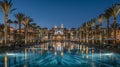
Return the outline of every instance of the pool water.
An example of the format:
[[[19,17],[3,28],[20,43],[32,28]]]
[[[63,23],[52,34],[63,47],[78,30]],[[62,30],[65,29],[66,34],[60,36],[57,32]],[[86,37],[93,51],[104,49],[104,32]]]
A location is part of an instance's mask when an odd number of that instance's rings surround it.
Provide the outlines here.
[[[75,47],[76,48],[71,47],[71,49],[65,50],[65,47],[64,49],[63,47],[64,50],[58,49],[60,50],[57,50],[49,49],[44,46],[44,48],[40,46],[35,47],[35,46],[28,48],[26,48],[22,51],[17,51],[6,53],[4,53],[0,54],[0,67],[120,67],[120,54],[109,52],[107,52],[83,45],[79,45],[79,48]],[[82,46],[82,49],[81,47]]]

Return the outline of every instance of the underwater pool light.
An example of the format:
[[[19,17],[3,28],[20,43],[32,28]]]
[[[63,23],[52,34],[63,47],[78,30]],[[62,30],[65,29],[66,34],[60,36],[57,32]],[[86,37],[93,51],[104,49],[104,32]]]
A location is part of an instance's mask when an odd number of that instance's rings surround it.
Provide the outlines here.
[[[113,55],[113,53],[106,53],[103,55]]]
[[[15,55],[17,54],[11,53],[6,53],[6,55],[11,56]]]

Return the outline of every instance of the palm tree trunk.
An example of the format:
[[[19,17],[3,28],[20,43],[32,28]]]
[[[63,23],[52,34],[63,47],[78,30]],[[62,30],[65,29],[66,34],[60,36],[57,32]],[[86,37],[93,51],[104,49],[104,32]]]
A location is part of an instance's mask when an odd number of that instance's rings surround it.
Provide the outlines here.
[[[94,38],[95,42],[96,45],[96,41],[97,37],[96,38],[97,33],[96,32],[97,32],[95,28],[95,32]]]
[[[21,32],[21,23],[19,21],[19,35]]]
[[[27,24],[25,27],[25,46],[27,43]]]
[[[82,41],[83,39],[83,32],[81,30],[80,35],[80,43],[84,42]]]
[[[94,30],[90,30],[92,31],[92,36],[91,34],[92,38],[91,41],[92,39],[92,45],[94,45],[94,38],[95,40],[94,36],[95,38]]]
[[[102,41],[102,22],[100,22],[100,47],[101,49]]]
[[[109,19],[107,19],[107,31],[106,29],[107,37],[107,45],[109,43],[109,39],[108,41],[109,35]]]
[[[15,27],[14,32],[14,40],[16,43],[16,31],[17,33],[16,25],[18,24],[14,23],[15,26],[13,27]]]
[[[10,29],[10,22],[9,25],[9,43],[10,41],[10,36],[11,32]]]
[[[8,15],[4,15],[5,24],[3,25],[5,26],[4,31],[5,32],[4,35],[4,43],[6,47],[7,45],[7,27]]]
[[[98,29],[96,29],[95,34],[95,43],[98,43],[98,38],[99,34],[98,33]]]
[[[93,45],[95,45],[95,28],[93,31],[93,37],[94,41],[93,39]]]
[[[87,38],[86,36],[87,40],[87,44],[89,44],[89,31],[87,31]]]
[[[21,41],[21,22],[19,20],[18,24],[19,22],[19,35]]]
[[[16,31],[17,24],[15,22],[15,29]]]
[[[114,45],[116,45],[116,17],[114,17]]]
[[[26,25],[25,28],[25,45],[27,45],[28,37],[28,33],[27,35],[28,31],[28,25]]]
[[[84,43],[86,43],[86,31],[84,34]]]

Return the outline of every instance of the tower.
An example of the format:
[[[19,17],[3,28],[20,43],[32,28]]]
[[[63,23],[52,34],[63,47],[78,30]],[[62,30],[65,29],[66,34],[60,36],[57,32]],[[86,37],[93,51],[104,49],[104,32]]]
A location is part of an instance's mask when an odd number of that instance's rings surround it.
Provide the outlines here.
[[[64,28],[64,26],[65,25],[61,24],[61,28]]]
[[[54,24],[54,28],[57,28],[56,24],[55,26]]]

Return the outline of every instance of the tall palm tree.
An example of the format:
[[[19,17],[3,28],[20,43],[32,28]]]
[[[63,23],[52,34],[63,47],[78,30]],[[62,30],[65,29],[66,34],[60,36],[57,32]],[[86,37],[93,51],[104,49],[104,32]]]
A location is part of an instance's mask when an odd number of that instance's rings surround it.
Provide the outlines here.
[[[25,28],[24,27],[25,31],[25,44],[27,44],[28,40],[28,24],[33,21],[32,18],[28,17],[24,17],[23,19],[23,23]]]
[[[104,20],[104,14],[100,14],[98,18],[98,20],[100,24],[100,29],[99,27],[100,35],[99,39],[100,37],[100,44],[102,44],[102,32],[101,34],[102,30],[102,24]]]
[[[80,42],[83,42],[83,27],[82,26],[78,29],[80,30],[79,35],[80,33]]]
[[[83,42],[87,43],[85,42],[88,42],[86,40],[87,32],[86,34],[86,29],[87,23],[85,21],[82,25],[84,30],[83,33]]]
[[[37,37],[40,41],[40,39],[41,27],[39,26],[37,26],[37,30],[40,32],[37,33]]]
[[[22,37],[21,36],[21,26],[23,19],[25,16],[23,13],[18,13],[14,15],[17,20],[19,27],[19,37]],[[20,39],[21,39],[22,38],[20,38]]]
[[[0,32],[3,32],[4,30],[4,24],[0,24]]]
[[[10,40],[11,32],[10,28],[11,30],[11,25],[13,22],[13,21],[9,19],[7,23],[8,23],[9,27],[8,25],[9,33],[9,42]]]
[[[16,20],[12,23],[14,23],[14,27],[16,31],[17,27],[18,22]]]
[[[110,24],[110,26],[112,30],[111,32],[113,32],[114,28],[114,23]],[[115,26],[117,30],[118,29],[120,28],[120,24],[118,23],[117,22]]]
[[[118,4],[113,5],[111,8],[108,9],[111,11],[109,11],[114,18],[114,23],[113,21],[114,25],[114,45],[116,45],[116,20],[118,13],[119,15],[120,9],[120,5]]]
[[[91,23],[91,26],[92,30],[91,28],[92,34],[92,44],[94,44],[95,40],[95,28],[94,30],[95,26],[96,18],[92,18],[94,19],[91,19],[90,23],[91,21],[90,25]]]
[[[0,24],[0,41],[1,39],[3,44],[3,40],[2,40],[4,37],[4,24]]]
[[[12,0],[7,1],[9,0],[3,0],[5,1],[0,1],[0,7],[1,5],[0,9],[1,7],[3,14],[4,12],[4,26],[5,24],[4,33],[5,34],[4,36],[5,42],[4,40],[5,47],[7,44],[7,27],[8,17],[9,13],[10,13],[15,10],[17,9],[12,9],[12,4],[13,6]]]
[[[96,39],[95,43],[98,43],[98,39],[100,34],[99,28],[100,30],[100,25],[98,24],[96,25],[95,26],[95,41]]]
[[[111,12],[110,11],[112,10],[108,9],[106,10],[105,11],[105,15],[104,16],[106,20],[106,26],[107,30],[106,28],[107,38],[109,38],[109,20],[111,16]],[[107,40],[107,45],[109,41],[110,40]]]
[[[32,35],[33,35],[33,39],[35,39],[36,36],[35,35],[36,32],[35,31],[36,27],[37,29],[37,24],[35,23],[31,23],[33,32]],[[43,35],[40,36],[43,37]]]
[[[89,39],[91,32],[92,27],[91,26],[90,22],[88,22],[86,26],[86,32],[87,30],[86,34],[87,32],[87,39],[89,41],[87,41],[89,45],[90,40],[89,42],[90,39]]]
[[[16,29],[18,22],[16,20],[12,23],[14,23],[14,40],[16,43],[17,33],[17,27]]]

